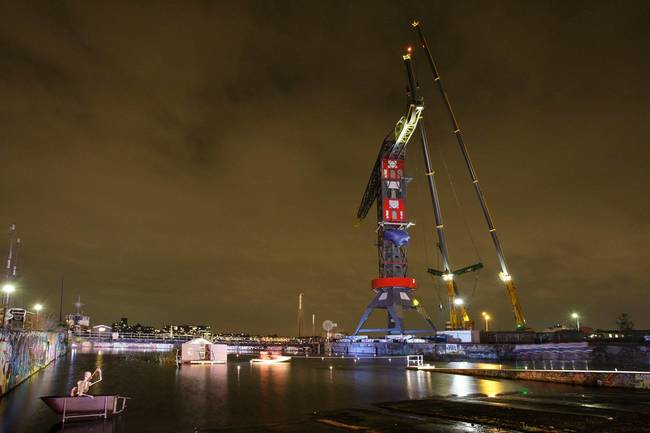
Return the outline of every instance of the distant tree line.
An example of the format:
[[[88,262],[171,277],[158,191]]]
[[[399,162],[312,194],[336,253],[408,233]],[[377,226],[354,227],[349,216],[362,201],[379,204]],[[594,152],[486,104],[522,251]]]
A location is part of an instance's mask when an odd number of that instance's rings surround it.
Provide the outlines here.
[[[634,329],[634,323],[631,319],[630,315],[627,313],[622,313],[617,317],[616,322],[618,326],[621,331],[630,331]]]

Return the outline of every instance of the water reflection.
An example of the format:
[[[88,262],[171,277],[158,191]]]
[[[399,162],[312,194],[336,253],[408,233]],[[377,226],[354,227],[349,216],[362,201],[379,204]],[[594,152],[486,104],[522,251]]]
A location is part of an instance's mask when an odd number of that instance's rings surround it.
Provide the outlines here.
[[[186,365],[177,370],[175,394],[184,397],[176,400],[176,405],[180,410],[179,416],[195,420],[196,423],[203,424],[209,419],[211,410],[217,410],[227,404],[228,386],[227,374],[228,366],[224,364],[216,365]]]
[[[0,433],[18,433],[75,432],[73,422],[61,430],[60,418],[43,405],[39,397],[45,395],[67,394],[73,383],[85,371],[101,365],[104,372],[104,381],[97,385],[96,393],[114,393],[130,397],[127,410],[110,422],[82,423],[92,433],[173,432],[217,429],[224,426],[249,426],[292,421],[316,412],[362,406],[373,403],[439,395],[482,393],[488,395],[523,390],[522,382],[481,379],[465,376],[406,370],[400,359],[358,358],[320,358],[294,359],[288,363],[265,365],[250,365],[244,357],[232,357],[227,365],[203,365],[176,367],[163,361],[165,354],[103,351],[101,355],[78,350],[70,352],[67,358],[58,361],[0,400]],[[525,386],[536,392],[558,392],[564,389],[575,389],[563,385],[527,382]]]
[[[81,422],[56,423],[47,433],[115,433],[119,431],[118,423],[116,419],[102,420],[88,420]]]
[[[282,418],[286,418],[289,408],[286,403],[286,399],[288,392],[288,377],[291,367],[291,363],[280,363],[276,364],[250,364],[251,373],[259,388],[259,397],[250,403],[256,404],[261,415],[265,418],[272,418],[274,414]]]
[[[479,392],[488,396],[489,397],[494,397],[503,392],[504,388],[503,383],[496,380],[486,379],[481,379],[478,384],[479,386]]]
[[[458,375],[452,375],[452,383],[450,389],[451,393],[460,396],[464,396],[475,392],[475,387],[474,389],[475,382],[472,377],[468,376]]]
[[[406,370],[406,391],[409,399],[416,399],[433,394],[432,375],[428,372],[417,370]]]
[[[484,394],[490,397],[493,397],[500,393],[513,390],[513,382],[491,379],[476,378],[471,376],[436,373],[432,373],[424,371],[408,370],[406,376],[407,396],[412,399],[421,398],[436,394],[464,396],[472,394]],[[497,364],[484,364],[490,368],[495,369],[501,367]],[[481,364],[473,364],[472,367],[477,367]],[[442,388],[446,391],[441,393]]]
[[[500,363],[493,363],[471,362],[466,362],[456,362],[436,363],[436,365],[440,365],[440,367],[449,368],[469,368],[490,369],[502,369],[507,367]]]

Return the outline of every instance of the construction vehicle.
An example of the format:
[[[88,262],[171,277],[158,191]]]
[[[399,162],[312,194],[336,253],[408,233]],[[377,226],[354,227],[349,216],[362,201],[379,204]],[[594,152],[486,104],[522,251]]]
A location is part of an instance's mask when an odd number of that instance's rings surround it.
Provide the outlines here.
[[[420,122],[419,126],[420,138],[425,166],[425,173],[432,202],[438,246],[442,258],[443,270],[428,269],[430,273],[441,277],[447,289],[449,320],[446,328],[453,330],[468,330],[473,329],[474,324],[469,315],[464,300],[460,295],[459,289],[454,277],[461,274],[481,269],[483,264],[479,263],[457,270],[452,270],[448,250],[439,198],[430,156],[424,122]],[[408,67],[409,91],[411,104],[418,104],[424,107],[423,98],[418,95],[418,86],[413,67]]]
[[[444,88],[443,81],[440,75],[435,61],[432,55],[425,37],[423,33],[421,24],[417,21],[413,21],[411,25],[413,29],[417,32],[422,48],[426,55],[433,77],[448,113],[452,128],[465,162],[469,175],[477,196],[494,246],[501,271],[499,277],[504,285],[513,309],[517,331],[527,329],[526,322],[512,277],[508,270],[505,258],[497,232],[490,213],[466,144],[463,138],[462,132],[451,105],[450,101]]]

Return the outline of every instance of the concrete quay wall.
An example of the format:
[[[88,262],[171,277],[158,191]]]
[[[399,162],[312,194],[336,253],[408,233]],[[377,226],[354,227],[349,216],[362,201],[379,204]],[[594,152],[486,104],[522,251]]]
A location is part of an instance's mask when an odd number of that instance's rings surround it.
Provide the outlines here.
[[[467,343],[455,344],[431,343],[374,342],[335,342],[325,348],[326,352],[330,351],[335,355],[358,356],[391,356],[424,355],[426,359],[437,360],[465,360],[469,359],[484,360],[501,360],[509,358],[516,345],[508,344],[481,344]]]
[[[466,368],[459,369],[422,367],[418,370],[436,373],[445,373],[505,379],[527,380],[590,386],[644,389],[650,389],[650,373],[646,372],[608,371],[574,370],[525,370],[503,369],[484,369]]]
[[[62,332],[28,331],[9,330],[3,329],[0,333],[0,396],[5,394],[30,376],[48,365],[57,358],[65,354],[67,349],[66,333]]]
[[[368,342],[367,342],[332,342],[329,348],[333,354],[353,356],[387,356],[424,355],[425,359],[432,361],[498,361],[537,365],[544,362],[552,367],[551,361],[576,362],[578,366],[590,366],[615,367],[621,369],[637,369],[650,370],[650,344],[636,343],[593,343],[587,342],[565,343],[524,344],[441,343]]]

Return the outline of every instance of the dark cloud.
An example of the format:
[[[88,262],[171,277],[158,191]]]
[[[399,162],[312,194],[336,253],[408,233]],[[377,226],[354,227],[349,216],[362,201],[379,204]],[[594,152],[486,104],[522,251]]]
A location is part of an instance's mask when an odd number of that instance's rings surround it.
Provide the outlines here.
[[[414,16],[423,22],[473,154],[531,325],[539,327],[566,320],[571,309],[580,310],[587,324],[608,328],[620,312],[629,311],[639,326],[650,326],[646,315],[649,278],[643,272],[650,235],[648,195],[648,35],[646,2],[435,2],[334,2],[305,4],[286,2],[66,2],[36,3],[4,1],[0,9],[0,144],[2,152],[0,225],[16,222],[24,241],[21,291],[24,303],[45,299],[48,308],[57,308],[59,275],[66,275],[66,307],[80,294],[95,322],[109,322],[123,315],[146,323],[207,322],[219,329],[288,333],[295,329],[297,294],[304,291],[307,313],[334,320],[350,331],[370,297],[368,281],[376,275],[373,219],[354,229],[353,218],[381,139],[403,113],[405,80],[400,54],[404,45],[414,40],[408,24]],[[426,116],[455,266],[482,260],[487,264],[476,284],[471,276],[460,282],[473,311],[490,310],[501,328],[513,325],[507,301],[497,278],[493,251],[439,99],[422,60],[417,67],[427,103]],[[421,298],[432,311],[442,296],[424,270],[435,262],[433,228],[418,142],[409,147],[411,216],[418,224],[412,231],[411,272],[419,281]],[[457,207],[445,170],[445,162],[462,206]],[[463,215],[479,249],[475,252]],[[433,310],[442,325],[444,316]]]

